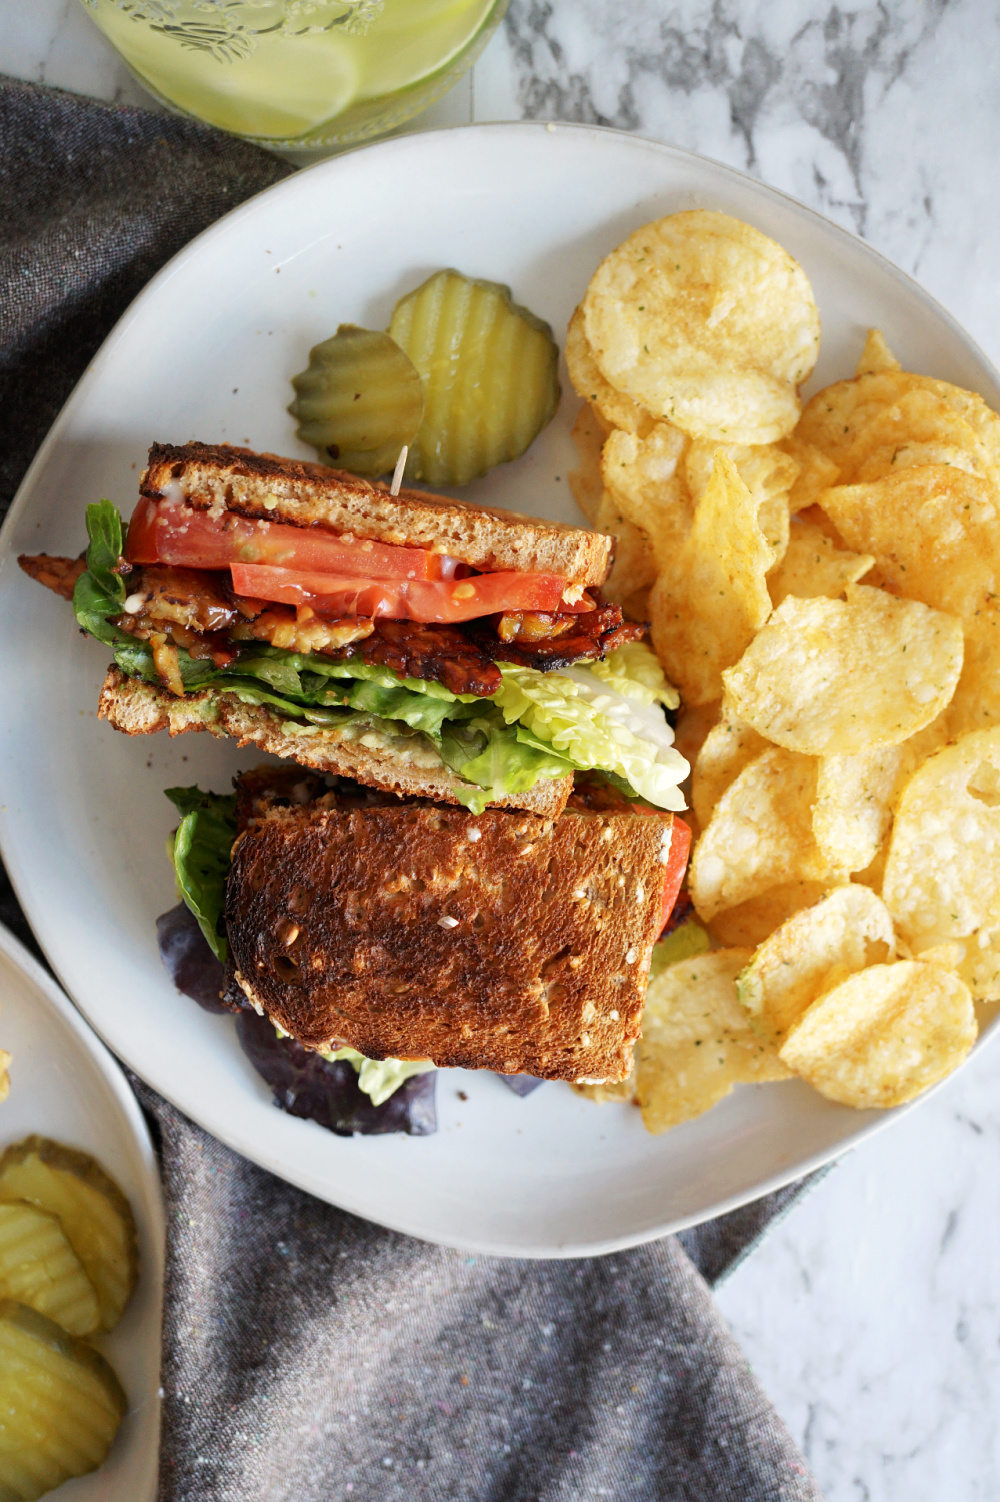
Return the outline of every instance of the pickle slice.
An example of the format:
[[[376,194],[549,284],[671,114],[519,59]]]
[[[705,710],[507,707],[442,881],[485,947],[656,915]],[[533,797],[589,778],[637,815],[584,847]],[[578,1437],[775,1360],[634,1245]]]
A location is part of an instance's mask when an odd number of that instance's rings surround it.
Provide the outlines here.
[[[424,408],[423,382],[413,363],[388,334],[343,323],[334,336],[311,349],[308,368],[291,379],[297,395],[287,410],[298,420],[297,437],[317,449],[321,462],[365,476],[377,476],[392,470],[403,445],[410,444],[418,431]]]
[[[114,1370],[98,1352],[28,1306],[12,1300],[0,1301],[0,1497],[32,1502],[69,1479],[84,1475],[100,1467],[109,1452],[128,1403]]]
[[[133,1290],[139,1272],[135,1222],[128,1201],[117,1185],[89,1155],[40,1136],[31,1136],[9,1147],[0,1158],[0,1203],[23,1200],[57,1215],[69,1242],[97,1294],[101,1329],[108,1332],[117,1324]]]
[[[388,331],[414,364],[424,381],[424,414],[407,462],[407,475],[434,484],[463,484],[494,466],[520,457],[555,413],[560,394],[557,375],[558,351],[549,325],[513,302],[510,290],[499,284],[469,278],[454,270],[441,270],[398,302]]]
[[[56,1215],[24,1202],[0,1204],[0,1296],[24,1303],[53,1320],[70,1333],[81,1336],[93,1333],[99,1326],[99,1312],[96,1294]]]

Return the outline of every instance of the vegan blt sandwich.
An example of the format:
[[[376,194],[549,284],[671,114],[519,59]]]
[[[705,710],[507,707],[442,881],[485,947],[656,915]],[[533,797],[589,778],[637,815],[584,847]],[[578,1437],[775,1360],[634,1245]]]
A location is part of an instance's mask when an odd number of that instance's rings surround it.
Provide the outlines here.
[[[113,651],[98,713],[125,733],[209,731],[290,759],[306,770],[248,773],[238,782],[231,864],[198,917],[246,1002],[308,1048],[568,1079],[621,1079],[629,1072],[653,946],[677,897],[690,834],[672,812],[685,806],[678,786],[688,771],[663,710],[678,703],[639,627],[599,597],[614,541],[603,535],[411,490],[398,493],[347,474],[247,450],[194,444],[152,447],[127,532],[110,501],[88,507],[89,546],[83,558],[22,557],[25,571],[71,599],[79,625]]]

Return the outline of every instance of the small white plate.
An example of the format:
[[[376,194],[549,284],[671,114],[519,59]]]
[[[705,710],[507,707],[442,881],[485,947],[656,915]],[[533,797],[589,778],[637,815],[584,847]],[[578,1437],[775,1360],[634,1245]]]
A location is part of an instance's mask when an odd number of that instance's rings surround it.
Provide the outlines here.
[[[163,1272],[164,1216],[156,1158],[141,1111],[117,1064],[53,981],[5,926],[0,925],[0,1046],[12,1054],[10,1095],[0,1106],[0,1150],[34,1132],[91,1153],[119,1184],[131,1203],[138,1229],[141,1278],[117,1330],[95,1342],[113,1365],[129,1398],[129,1409],[108,1460],[98,1472],[60,1487],[56,1495],[67,1502],[154,1502],[157,1486],[160,1342]]]
[[[828,1160],[892,1117],[836,1107],[800,1082],[740,1088],[712,1112],[660,1138],[649,1137],[633,1107],[593,1105],[554,1083],[519,1101],[496,1078],[444,1072],[438,1084],[440,1131],[434,1138],[341,1139],[277,1111],[237,1046],[231,1020],[206,1015],[176,993],[159,965],[153,920],[176,900],[163,848],[175,816],[161,789],[182,782],[225,791],[234,771],[261,758],[205,736],[125,738],[96,721],[95,708],[108,653],[74,631],[68,607],[20,574],[13,556],[22,551],[76,552],[82,544],[84,504],[105,495],[129,515],[150,441],[226,440],[309,458],[285,409],[310,347],[347,321],[384,328],[396,298],[443,265],[502,282],[561,335],[599,260],[637,226],[674,210],[703,206],[726,210],[774,236],[801,261],[815,288],[824,324],[822,356],[812,387],[853,372],[868,325],[881,326],[904,364],[972,388],[1000,406],[997,377],[971,340],[927,294],[863,243],[780,194],[725,167],[641,138],[591,128],[503,124],[406,137],[354,152],[287,179],[219,222],[176,257],[133,304],[91,365],[35,461],[5,528],[0,566],[0,703],[0,763],[6,770],[0,841],[23,905],[55,969],[94,1027],[135,1071],[212,1133],[274,1172],[355,1213],[421,1237],[476,1251],[523,1256],[588,1255],[648,1240],[748,1201]],[[578,404],[565,378],[561,412],[525,457],[467,488],[471,498],[579,523],[565,480],[574,458],[569,429]]]

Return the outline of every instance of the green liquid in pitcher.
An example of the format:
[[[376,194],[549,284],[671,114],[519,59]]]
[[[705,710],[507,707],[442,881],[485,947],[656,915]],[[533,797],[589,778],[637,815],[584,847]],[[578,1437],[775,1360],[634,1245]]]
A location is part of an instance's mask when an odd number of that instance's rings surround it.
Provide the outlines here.
[[[356,139],[391,128],[427,105],[467,67],[505,10],[505,0],[103,0],[83,0],[89,13],[142,80],[164,101],[223,130],[269,142],[308,145]]]

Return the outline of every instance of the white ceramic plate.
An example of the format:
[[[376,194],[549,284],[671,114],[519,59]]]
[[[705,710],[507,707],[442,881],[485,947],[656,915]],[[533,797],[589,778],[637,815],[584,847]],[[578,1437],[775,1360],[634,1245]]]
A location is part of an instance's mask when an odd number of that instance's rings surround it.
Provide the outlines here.
[[[120,1324],[112,1334],[96,1342],[117,1371],[129,1399],[129,1410],[108,1460],[98,1472],[58,1488],[58,1497],[66,1502],[152,1502],[156,1495],[159,1422],[159,1381],[164,1219],[156,1160],[141,1111],[117,1064],[45,971],[4,926],[0,924],[0,1045],[13,1054],[10,1095],[0,1106],[0,1150],[34,1132],[90,1152],[118,1182],[132,1205],[138,1227],[141,1279]]]
[[[0,639],[9,644],[0,664],[0,763],[7,769],[0,838],[19,895],[51,962],[89,1020],[121,1057],[187,1114],[248,1157],[323,1198],[391,1227],[469,1250],[524,1256],[588,1254],[642,1242],[750,1200],[831,1158],[889,1119],[832,1105],[802,1083],[740,1088],[714,1111],[660,1138],[646,1134],[633,1107],[592,1105],[553,1083],[520,1101],[493,1077],[444,1072],[438,1086],[440,1132],[433,1138],[341,1139],[276,1111],[236,1044],[230,1019],[207,1016],[173,990],[158,961],[153,919],[175,901],[163,844],[174,818],[161,789],[190,781],[224,791],[233,772],[261,758],[207,736],[129,740],[96,722],[95,707],[108,653],[74,631],[68,608],[20,574],[12,556],[20,551],[75,552],[82,544],[84,503],[108,495],[129,515],[149,442],[231,441],[305,457],[285,407],[309,348],[345,321],[385,328],[395,299],[442,265],[505,282],[561,334],[599,259],[634,228],[665,213],[700,206],[727,210],[774,236],[802,262],[815,288],[825,327],[816,385],[852,373],[867,325],[880,325],[905,365],[969,386],[1000,405],[997,377],[971,341],[926,293],[859,241],[799,205],[736,172],[663,145],[598,129],[527,124],[476,127],[393,140],[314,167],[242,206],[195,241],[162,271],[119,323],[68,403],[24,483],[4,534],[0,584]],[[566,486],[576,401],[568,388],[557,419],[521,462],[497,470],[466,493],[547,517],[579,520]]]

